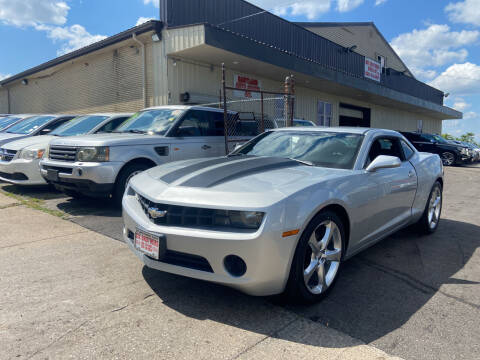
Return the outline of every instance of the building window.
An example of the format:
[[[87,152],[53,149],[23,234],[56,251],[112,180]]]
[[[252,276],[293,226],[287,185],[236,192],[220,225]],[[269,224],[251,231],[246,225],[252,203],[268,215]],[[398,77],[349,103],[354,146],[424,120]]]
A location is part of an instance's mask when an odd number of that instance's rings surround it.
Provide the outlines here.
[[[386,67],[386,58],[384,56],[380,55],[377,56],[377,60],[381,65],[382,71],[383,73],[383,71]]]
[[[423,131],[423,120],[418,120],[417,123],[417,132],[422,133]]]
[[[331,126],[332,116],[332,104],[327,102],[319,101],[318,100],[317,121],[317,125],[322,126]]]

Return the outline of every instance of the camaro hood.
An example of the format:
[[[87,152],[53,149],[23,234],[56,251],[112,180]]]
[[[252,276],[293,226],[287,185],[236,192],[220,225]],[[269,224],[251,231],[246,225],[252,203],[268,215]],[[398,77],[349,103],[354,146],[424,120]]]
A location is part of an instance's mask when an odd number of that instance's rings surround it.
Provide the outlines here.
[[[289,159],[269,157],[223,157],[210,159],[198,159],[171,163],[153,168],[135,177],[131,181],[132,186],[142,195],[159,202],[165,201],[172,204],[195,204],[199,206],[223,206],[241,208],[260,208],[268,206],[286,198],[290,195],[320,182],[350,175],[352,170],[347,170],[324,168],[305,165]]]
[[[108,133],[104,134],[100,134],[86,135],[62,138],[57,138],[51,142],[51,145],[76,146],[120,146],[143,145],[158,144],[160,140],[163,143],[169,143],[171,138],[157,135],[153,135],[122,133]]]
[[[34,146],[39,148],[37,149],[45,149],[48,145],[51,140],[57,138],[54,136],[45,135],[41,136],[37,136],[29,137],[19,140],[11,141],[3,147],[10,150],[15,150],[17,151],[27,147]]]
[[[19,134],[0,133],[0,146],[1,146],[16,139],[22,139],[28,136],[27,135]]]

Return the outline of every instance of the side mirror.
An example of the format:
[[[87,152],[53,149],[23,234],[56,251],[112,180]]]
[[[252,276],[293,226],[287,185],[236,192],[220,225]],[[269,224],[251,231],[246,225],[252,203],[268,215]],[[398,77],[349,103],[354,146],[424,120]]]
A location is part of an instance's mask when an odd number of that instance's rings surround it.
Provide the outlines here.
[[[397,157],[392,156],[380,155],[375,158],[366,169],[367,172],[375,172],[380,169],[397,168],[401,166],[401,160]]]
[[[240,149],[238,148],[242,147],[243,144],[239,143],[236,143],[234,149],[234,151]]]

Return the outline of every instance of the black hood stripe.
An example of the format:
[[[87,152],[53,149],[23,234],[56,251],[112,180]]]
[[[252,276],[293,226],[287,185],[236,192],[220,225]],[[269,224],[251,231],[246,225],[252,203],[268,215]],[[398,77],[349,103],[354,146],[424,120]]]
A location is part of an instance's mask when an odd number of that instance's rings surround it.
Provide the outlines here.
[[[180,186],[193,187],[204,187],[206,188],[215,186],[225,182],[230,181],[250,175],[286,167],[300,166],[301,164],[295,161],[283,158],[265,157],[256,158],[246,161],[236,161],[219,167],[214,169],[208,170],[181,183]]]
[[[190,174],[196,171],[212,166],[218,165],[224,163],[229,162],[240,159],[238,158],[219,157],[214,159],[208,160],[198,159],[199,162],[195,164],[187,166],[171,172],[167,174],[160,178],[163,182],[170,184],[180,179],[185,176]]]

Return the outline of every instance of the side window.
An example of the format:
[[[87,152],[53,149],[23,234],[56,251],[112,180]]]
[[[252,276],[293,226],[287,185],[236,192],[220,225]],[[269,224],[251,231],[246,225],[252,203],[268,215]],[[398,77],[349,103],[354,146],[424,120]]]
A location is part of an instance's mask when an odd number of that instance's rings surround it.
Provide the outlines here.
[[[365,166],[367,166],[376,158],[381,155],[392,156],[398,157],[402,161],[404,160],[404,156],[398,139],[392,138],[377,138],[372,144],[366,162]]]
[[[435,141],[434,137],[428,134],[422,134],[421,137],[422,138],[421,141],[428,142],[433,142]]]
[[[224,136],[224,114],[220,112],[205,112],[206,118],[207,116],[210,120],[210,125],[207,132],[206,136]]]
[[[179,127],[176,136],[181,137],[195,137],[206,136],[209,130],[210,122],[208,117],[205,111],[191,110],[186,114]]]
[[[401,140],[401,144],[403,151],[405,159],[408,160],[414,155],[414,151],[405,141]]]
[[[44,128],[44,129],[40,131],[40,135],[47,134],[64,124],[69,121],[73,119],[71,118],[64,118],[52,123],[51,123]]]
[[[95,131],[98,133],[105,132],[111,132],[118,128],[128,117],[120,117],[108,122],[102,126],[99,130]]]

